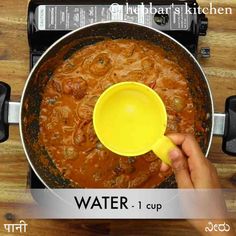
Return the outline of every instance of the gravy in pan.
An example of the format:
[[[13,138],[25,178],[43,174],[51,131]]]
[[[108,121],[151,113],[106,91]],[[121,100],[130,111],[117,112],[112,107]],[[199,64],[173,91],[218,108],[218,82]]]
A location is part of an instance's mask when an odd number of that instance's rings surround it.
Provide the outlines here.
[[[95,103],[103,91],[113,84],[124,81],[136,81],[146,84],[156,91],[164,101],[168,115],[168,125],[167,132],[195,133],[194,122],[196,112],[188,86],[185,72],[172,60],[167,57],[165,51],[159,47],[150,43],[142,41],[120,39],[118,40],[109,40],[85,47],[76,52],[59,67],[54,72],[46,87],[41,105],[40,122],[40,143],[44,146],[54,162],[65,178],[70,180],[80,187],[93,188],[151,188],[157,186],[168,176],[173,172],[159,173],[161,161],[151,152],[147,154],[133,158],[119,156],[106,149],[99,141],[95,135],[92,123],[92,114]]]

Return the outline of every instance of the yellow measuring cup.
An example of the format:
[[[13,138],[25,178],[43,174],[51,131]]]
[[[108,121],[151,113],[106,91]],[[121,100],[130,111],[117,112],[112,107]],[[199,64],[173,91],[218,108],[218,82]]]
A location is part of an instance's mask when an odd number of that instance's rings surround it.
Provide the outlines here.
[[[169,138],[164,135],[167,124],[167,116],[164,103],[156,92],[147,86],[143,84],[135,82],[121,82],[109,87],[99,98],[95,106],[93,113],[93,123],[96,135],[104,146],[113,152],[123,156],[136,156],[144,154],[152,150],[161,160],[167,164],[171,164],[168,156],[168,152],[174,148],[175,146]]]

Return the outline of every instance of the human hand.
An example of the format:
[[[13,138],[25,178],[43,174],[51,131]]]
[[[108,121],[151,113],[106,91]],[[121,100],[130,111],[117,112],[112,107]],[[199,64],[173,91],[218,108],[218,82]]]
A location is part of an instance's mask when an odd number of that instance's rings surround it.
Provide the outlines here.
[[[169,157],[171,161],[171,166],[174,172],[179,189],[180,188],[208,188],[206,189],[215,188],[220,188],[220,184],[216,169],[210,162],[210,161],[206,159],[199,146],[196,140],[192,135],[176,134],[171,134],[167,136],[180,148],[173,149],[169,154]],[[160,171],[166,171],[170,167],[163,163],[162,163]]]
[[[171,161],[171,168],[173,169],[178,187],[178,188],[191,189],[220,189],[221,187],[216,168],[213,165],[204,155],[201,149],[196,140],[192,135],[176,134],[171,134],[167,136],[179,147],[173,150],[169,153],[169,157]],[[196,211],[204,210],[207,215],[207,211],[214,215],[222,216],[222,219],[214,220],[214,223],[222,223],[222,221],[228,223],[231,227],[231,232],[211,232],[210,234],[215,236],[219,235],[223,236],[224,235],[234,235],[232,225],[230,221],[225,218],[227,218],[225,202],[223,196],[220,194],[215,195],[213,199],[210,195],[205,197],[207,198],[202,199],[198,204]],[[202,235],[209,235],[205,232],[205,228],[208,224],[208,220],[188,220]],[[170,167],[163,163],[162,163],[160,171],[167,171]],[[186,207],[186,199],[182,201],[183,207]]]

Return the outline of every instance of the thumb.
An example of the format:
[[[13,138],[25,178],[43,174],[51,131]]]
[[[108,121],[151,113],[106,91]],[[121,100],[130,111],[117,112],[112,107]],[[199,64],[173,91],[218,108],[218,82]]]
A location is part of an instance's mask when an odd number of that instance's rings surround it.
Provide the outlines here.
[[[183,153],[178,149],[176,148],[169,152],[169,157],[171,161],[171,166],[174,172],[177,183],[179,188],[193,188],[193,185],[190,176],[187,159],[186,158]]]

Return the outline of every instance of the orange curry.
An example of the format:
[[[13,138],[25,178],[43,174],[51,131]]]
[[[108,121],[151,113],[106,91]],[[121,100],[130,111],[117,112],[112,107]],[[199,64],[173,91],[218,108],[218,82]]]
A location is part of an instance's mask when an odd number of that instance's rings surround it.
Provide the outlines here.
[[[151,152],[141,156],[129,158],[117,155],[108,150],[100,143],[95,134],[92,123],[92,115],[94,106],[101,93],[110,86],[116,83],[126,81],[136,81],[146,84],[156,91],[164,101],[168,115],[168,125],[167,132],[195,133],[194,122],[196,111],[194,107],[185,72],[175,61],[166,56],[166,52],[159,47],[148,42],[133,40],[120,39],[116,40],[106,40],[83,48],[76,52],[54,71],[45,89],[41,105],[40,120],[40,143],[44,146],[57,167],[66,179],[69,179],[78,186],[88,188],[151,188],[158,185],[173,172],[159,173],[161,161]]]

